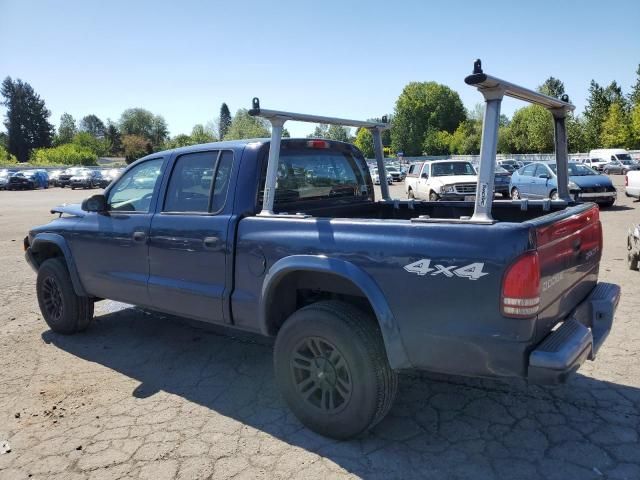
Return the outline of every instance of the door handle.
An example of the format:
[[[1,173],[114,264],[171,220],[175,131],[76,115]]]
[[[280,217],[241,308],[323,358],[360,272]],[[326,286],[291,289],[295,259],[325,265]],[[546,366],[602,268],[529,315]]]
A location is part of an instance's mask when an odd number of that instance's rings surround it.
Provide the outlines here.
[[[219,237],[215,236],[210,236],[212,237],[205,237],[203,240],[205,247],[210,248],[216,248],[220,246],[221,242]]]
[[[142,242],[146,241],[147,236],[145,232],[143,231],[135,231],[133,234],[133,240],[136,242]]]

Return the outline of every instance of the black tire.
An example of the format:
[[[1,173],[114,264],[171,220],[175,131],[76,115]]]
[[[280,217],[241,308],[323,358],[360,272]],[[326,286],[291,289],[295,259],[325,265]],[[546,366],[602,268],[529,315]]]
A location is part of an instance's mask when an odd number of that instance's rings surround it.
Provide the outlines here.
[[[397,389],[397,375],[389,366],[380,330],[376,321],[351,305],[337,301],[321,301],[298,310],[287,319],[277,336],[274,351],[274,361],[276,381],[283,396],[296,417],[308,428],[322,435],[337,439],[346,439],[359,435],[372,427],[385,417],[392,405]]]
[[[557,190],[552,190],[550,193],[549,198],[552,200],[558,200],[559,198]]]
[[[611,201],[607,201],[600,204],[600,207],[607,208],[609,208],[613,206],[615,202],[615,200],[609,200]]]
[[[629,251],[627,259],[628,267],[630,270],[637,271],[638,269],[639,260],[638,256]]]
[[[429,201],[437,201],[440,199],[439,195],[432,191],[430,191],[429,196]]]
[[[89,325],[93,317],[94,303],[91,298],[78,296],[74,291],[71,279],[65,263],[59,258],[52,258],[42,263],[38,270],[37,281],[37,296],[40,309],[45,320],[52,331],[63,334],[73,334],[85,330]]]
[[[514,187],[511,191],[511,199],[513,200],[517,200],[521,199],[519,191],[517,187]]]
[[[410,187],[407,194],[407,195],[409,199],[415,199],[415,195],[412,189]]]

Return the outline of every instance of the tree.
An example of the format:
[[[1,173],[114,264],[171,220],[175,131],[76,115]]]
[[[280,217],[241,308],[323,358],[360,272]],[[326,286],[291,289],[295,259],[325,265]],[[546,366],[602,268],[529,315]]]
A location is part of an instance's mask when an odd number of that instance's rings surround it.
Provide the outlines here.
[[[57,135],[55,140],[58,145],[72,142],[74,136],[77,132],[75,120],[71,115],[67,113],[63,113],[60,118],[60,123]]]
[[[629,102],[632,108],[636,105],[640,105],[640,63],[636,70],[636,83],[631,87],[631,91],[629,95]]]
[[[267,122],[261,118],[250,116],[246,109],[239,109],[234,117],[227,133],[224,139],[227,140],[254,138],[266,138],[271,136],[271,135]]]
[[[307,138],[327,138],[328,134],[329,125],[327,124],[318,124],[315,128],[313,133],[308,135]]]
[[[208,143],[217,141],[217,140],[213,131],[208,129],[201,124],[197,124],[192,128],[191,139],[193,144],[197,144]]]
[[[609,108],[611,104],[609,97],[611,96],[605,93],[605,89],[601,87],[598,83],[592,80],[589,89],[589,95],[584,113],[585,122],[584,129],[585,140],[587,149],[597,148],[601,143],[600,139],[602,128],[602,124],[608,113]]]
[[[450,140],[450,149],[451,153],[464,155],[473,154],[479,154],[481,139],[481,129],[482,123],[474,119],[470,119],[460,123],[460,124],[452,134]]]
[[[554,151],[554,136],[552,118],[551,113],[543,107],[536,105],[532,105],[520,109],[515,112],[509,127],[509,142],[513,149],[513,153],[546,153]]]
[[[614,102],[611,106],[602,126],[601,140],[602,146],[609,148],[621,147],[625,147],[629,145],[631,137],[629,120],[623,106],[620,102]]]
[[[232,122],[232,118],[228,107],[226,103],[222,103],[220,110],[219,123],[219,138],[222,139],[226,136]]]
[[[366,128],[359,128],[356,134],[356,137],[354,143],[357,148],[362,152],[365,158],[374,158],[375,154],[373,142],[373,136],[370,130]]]
[[[327,139],[332,140],[344,142],[350,142],[350,130],[346,127],[339,125],[330,125],[327,131]]]
[[[585,152],[588,150],[586,140],[584,129],[584,123],[582,118],[569,114],[566,119],[567,139],[569,152],[577,153],[581,152]]]
[[[165,147],[166,149],[170,149],[193,145],[194,143],[191,136],[184,134],[179,134],[174,137],[166,142]]]
[[[13,155],[10,154],[3,145],[0,145],[0,165],[14,164],[18,164],[17,158]]]
[[[427,132],[434,136],[433,132],[444,131],[451,133],[456,129],[460,122],[466,119],[466,113],[459,95],[448,87],[434,82],[412,82],[405,86],[396,103],[391,133],[392,146],[395,151],[401,151],[407,156],[414,156],[422,153]]]
[[[104,139],[97,138],[90,133],[86,131],[81,131],[76,134],[73,139],[73,144],[81,148],[89,150],[98,156],[103,156],[107,154],[109,149],[108,142]]]
[[[2,104],[7,107],[6,115],[4,124],[7,130],[8,138],[8,149],[10,153],[16,156],[19,162],[26,162],[32,149],[50,146],[53,138],[54,127],[48,120],[50,113],[41,97],[37,94],[29,84],[19,79],[13,81],[10,77],[6,77],[2,84],[0,93],[4,98]]]
[[[451,134],[444,130],[440,130],[430,129],[425,136],[422,148],[423,152],[427,155],[446,155],[450,154]]]
[[[636,103],[633,107],[630,114],[631,145],[631,147],[636,149],[640,148],[640,103]]]
[[[291,136],[289,131],[285,128],[283,128],[282,133],[282,138],[290,138]]]
[[[539,92],[556,98],[560,98],[565,92],[565,88],[563,82],[560,80],[551,76],[541,85],[537,88]]]
[[[79,130],[82,132],[86,132],[90,134],[94,137],[102,140],[105,136],[105,132],[106,128],[104,124],[98,116],[91,114],[82,118],[79,125]]]
[[[108,153],[115,156],[119,155],[122,151],[122,140],[120,132],[116,124],[109,119],[107,119],[107,125],[105,131],[105,139],[108,145]]]
[[[168,137],[168,130],[166,122],[162,116],[154,114],[146,109],[138,108],[132,108],[124,111],[121,116],[119,123],[120,131],[122,135],[132,135],[142,137],[148,141],[154,148],[159,148]]]
[[[123,144],[126,162],[129,164],[142,157],[152,152],[153,148],[150,141],[145,137],[138,135],[123,135]]]

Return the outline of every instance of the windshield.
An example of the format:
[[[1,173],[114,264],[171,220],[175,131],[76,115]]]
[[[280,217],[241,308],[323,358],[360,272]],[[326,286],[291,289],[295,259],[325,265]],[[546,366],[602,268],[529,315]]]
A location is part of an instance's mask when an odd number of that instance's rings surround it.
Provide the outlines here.
[[[569,176],[582,176],[599,175],[595,171],[584,165],[576,163],[568,163],[568,172]],[[556,175],[557,171],[557,167],[556,164],[548,164],[548,166]]]
[[[436,177],[441,176],[467,175],[472,176],[476,174],[474,168],[471,163],[467,162],[441,162],[432,164],[432,176]]]
[[[631,162],[632,160],[630,154],[616,154],[617,159],[621,161],[626,164],[628,164],[624,162]]]
[[[395,167],[386,167],[386,170],[389,172],[399,172],[399,170]]]
[[[496,165],[495,169],[495,173],[509,173],[509,171],[501,166],[497,165]]]

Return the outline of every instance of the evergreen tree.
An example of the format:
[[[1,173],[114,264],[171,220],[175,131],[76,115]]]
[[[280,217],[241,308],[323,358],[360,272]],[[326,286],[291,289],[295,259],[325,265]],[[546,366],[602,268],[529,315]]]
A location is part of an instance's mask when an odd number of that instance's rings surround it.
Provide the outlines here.
[[[629,95],[629,102],[632,108],[636,105],[640,105],[640,64],[639,64],[636,71],[637,78],[636,79],[636,83],[632,86],[631,91]]]
[[[552,97],[559,98],[565,93],[565,88],[563,82],[560,80],[551,76],[541,85],[537,88],[539,92]]]
[[[608,113],[611,102],[610,100],[611,88],[609,94],[605,93],[605,89],[592,79],[589,89],[589,95],[584,113],[585,122],[584,127],[584,133],[586,146],[586,150],[601,147],[601,138],[602,124]]]
[[[222,103],[220,110],[219,125],[219,138],[223,139],[227,133],[231,125],[232,119],[229,108],[226,103]]]
[[[100,118],[93,114],[91,114],[82,118],[79,125],[79,130],[90,134],[94,137],[102,140],[105,136],[105,132],[106,128],[104,124]]]
[[[120,132],[116,124],[109,119],[107,119],[107,123],[105,131],[105,139],[109,146],[109,154],[115,156],[119,155],[122,151],[122,140]]]
[[[20,162],[27,162],[32,149],[51,146],[54,128],[48,120],[50,113],[46,107],[45,103],[29,84],[19,79],[13,81],[10,77],[6,77],[2,84],[0,93],[4,98],[2,104],[7,107],[6,117],[4,124],[7,130],[8,138],[8,147],[9,153],[15,155]]]
[[[629,120],[626,112],[621,102],[614,102],[611,106],[602,126],[601,142],[603,147],[612,148],[623,148],[629,146],[631,135]]]

